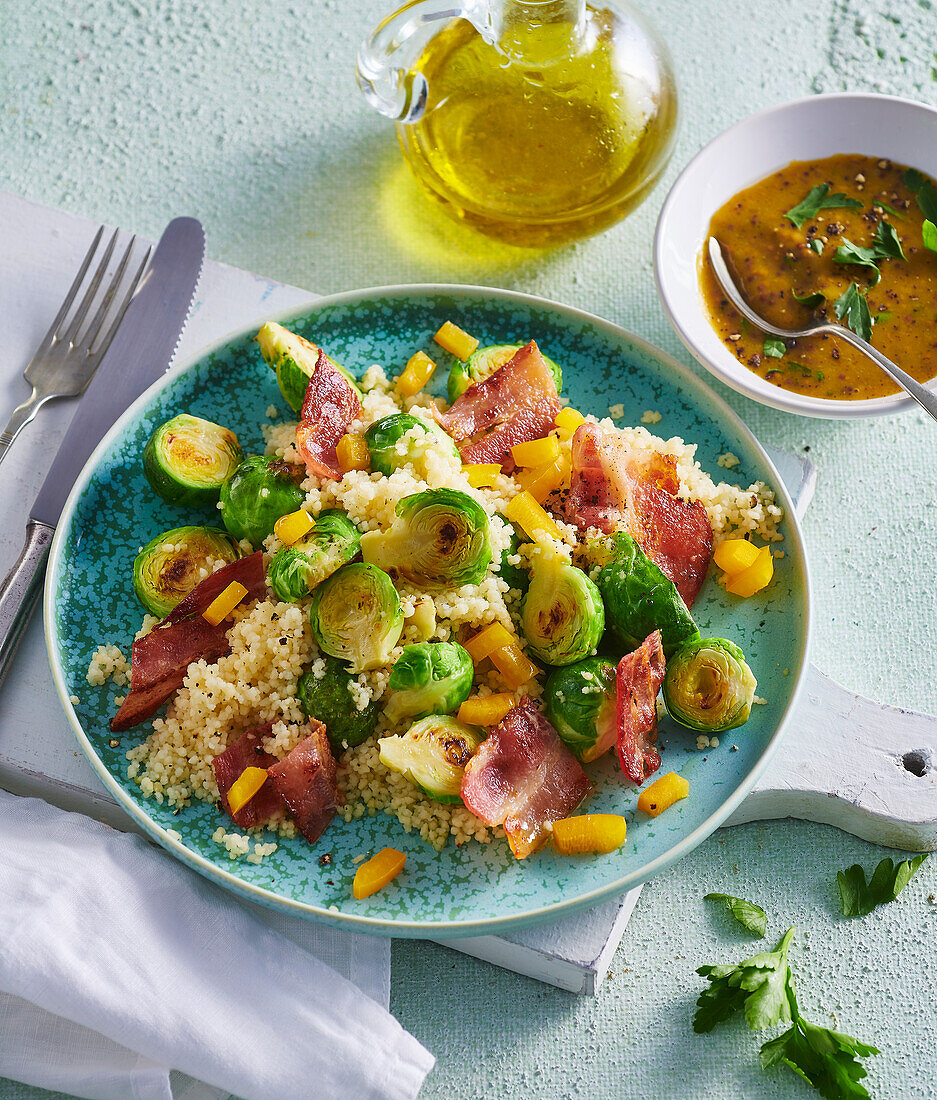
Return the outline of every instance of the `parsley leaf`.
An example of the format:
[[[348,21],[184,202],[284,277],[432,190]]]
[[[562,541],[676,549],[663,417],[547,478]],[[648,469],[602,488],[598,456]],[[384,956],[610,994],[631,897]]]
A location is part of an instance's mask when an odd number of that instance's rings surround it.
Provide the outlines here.
[[[880,200],[876,200],[873,205],[878,207],[896,217],[903,220],[905,216],[905,214],[886,203]]]
[[[937,224],[928,219],[923,222],[922,229],[922,237],[924,246],[933,251],[937,252]]]
[[[800,228],[804,222],[815,217],[821,209],[836,208],[862,208],[862,203],[854,199],[849,198],[843,193],[829,194],[829,185],[824,183],[813,187],[801,202],[782,215],[789,219],[796,228]]]
[[[773,358],[782,358],[787,350],[784,340],[776,337],[769,336],[764,339],[763,351],[764,355]],[[706,895],[710,897],[716,895]]]
[[[834,308],[836,315],[839,320],[845,319],[850,329],[867,341],[871,341],[872,323],[868,303],[856,284],[852,283],[834,304]]]
[[[790,1005],[786,990],[791,978],[787,955],[795,931],[792,926],[784,935],[773,952],[763,952],[734,965],[702,966],[696,972],[709,980],[710,986],[699,995],[693,1023],[694,1031],[701,1033],[711,1031],[717,1023],[729,1017],[737,1010],[743,1010],[750,1029],[760,1029],[791,1020]]]
[[[766,915],[763,909],[756,904],[724,893],[708,893],[704,898],[723,902],[730,914],[747,930],[759,938],[764,938],[766,930]]]
[[[883,219],[877,226],[873,239],[873,251],[876,257],[880,259],[888,258],[906,260],[900,240],[893,226]]]
[[[924,181],[923,175],[915,169],[911,168],[904,173],[903,182],[911,191],[916,193],[921,187]]]
[[[812,238],[808,243],[808,247],[818,255],[822,254],[824,246],[823,242],[817,238]]]
[[[796,301],[800,302],[809,308],[814,309],[824,304],[825,300],[825,295],[820,291],[809,293],[800,297],[792,287],[791,292],[792,296]]]
[[[926,854],[922,854],[895,865],[891,858],[885,858],[877,866],[868,884],[863,868],[858,863],[837,874],[843,913],[845,917],[865,916],[878,905],[893,901],[926,859]]]
[[[837,249],[833,259],[837,262],[861,265],[871,268],[875,275],[874,282],[870,285],[875,286],[882,277],[877,265],[877,257],[874,249],[856,245],[844,237],[843,242]]]
[[[867,1100],[869,1093],[859,1082],[868,1075],[858,1058],[879,1054],[878,1048],[859,1042],[850,1036],[809,1023],[800,1016],[794,1005],[795,1021],[790,1029],[761,1047],[759,1058],[763,1069],[767,1069],[783,1061],[824,1097],[834,1100]]]
[[[920,187],[917,192],[917,199],[918,205],[927,220],[937,223],[937,189],[930,180],[923,180]]]

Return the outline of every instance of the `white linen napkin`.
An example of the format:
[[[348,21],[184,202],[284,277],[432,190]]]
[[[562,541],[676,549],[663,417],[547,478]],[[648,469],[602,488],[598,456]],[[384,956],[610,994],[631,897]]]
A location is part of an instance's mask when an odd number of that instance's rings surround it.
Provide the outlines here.
[[[138,836],[120,833],[90,819],[0,791],[0,1076],[99,1100],[214,1100],[232,1093],[249,1100],[308,1100],[309,1096],[408,1100],[416,1095],[435,1060],[380,1004],[298,944],[305,934],[296,921],[276,916],[269,922]],[[370,992],[382,995],[384,978],[379,975]]]

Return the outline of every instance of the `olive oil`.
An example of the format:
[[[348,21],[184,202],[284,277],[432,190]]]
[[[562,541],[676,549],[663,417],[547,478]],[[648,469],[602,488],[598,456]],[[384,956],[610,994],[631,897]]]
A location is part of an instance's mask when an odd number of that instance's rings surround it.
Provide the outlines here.
[[[648,195],[670,157],[676,121],[676,93],[665,51],[653,33],[632,14],[588,6],[581,0],[505,0],[496,42],[465,19],[454,20],[427,42],[408,75],[426,81],[425,102],[415,121],[397,124],[401,145],[417,178],[453,215],[485,233],[514,244],[536,246],[560,244],[598,232],[622,218]]]

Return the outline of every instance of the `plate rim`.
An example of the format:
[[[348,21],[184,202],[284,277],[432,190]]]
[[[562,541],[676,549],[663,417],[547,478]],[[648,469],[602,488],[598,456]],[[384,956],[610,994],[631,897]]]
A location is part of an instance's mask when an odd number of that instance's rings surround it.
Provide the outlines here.
[[[804,689],[812,643],[813,623],[812,581],[808,555],[797,513],[785,484],[769,456],[743,420],[710,385],[672,355],[622,326],[588,312],[538,295],[481,285],[428,283],[375,286],[322,296],[263,317],[263,321],[284,323],[324,308],[349,305],[379,296],[473,295],[549,310],[606,331],[675,372],[685,386],[714,401],[729,425],[756,450],[773,479],[772,486],[784,509],[788,533],[804,564],[804,623],[796,681],[787,704],[762,753],[728,799],[677,844],[635,872],[576,897],[505,916],[459,921],[404,921],[333,911],[326,906],[284,897],[269,888],[249,883],[178,841],[123,789],[98,756],[76,713],[65,681],[63,664],[55,644],[55,585],[64,563],[65,531],[72,526],[75,508],[102,456],[146,402],[199,362],[230,343],[254,333],[260,324],[255,320],[185,355],[137,397],[102,437],[78,475],[63,508],[51,546],[44,585],[43,608],[44,638],[53,680],[60,701],[82,751],[105,788],[140,829],[188,867],[236,895],[278,911],[344,930],[401,938],[454,938],[501,933],[560,919],[636,888],[690,853],[723,823],[746,797],[773,757]]]

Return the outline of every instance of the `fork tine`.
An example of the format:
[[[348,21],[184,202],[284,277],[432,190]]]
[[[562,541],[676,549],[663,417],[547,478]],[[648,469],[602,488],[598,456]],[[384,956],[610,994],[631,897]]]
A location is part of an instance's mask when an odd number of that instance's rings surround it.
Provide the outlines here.
[[[46,334],[43,338],[32,359],[36,360],[48,351],[55,339],[58,331],[65,319],[80,289],[86,274],[103,235],[105,227],[101,224],[83,260],[80,268],[59,311]]]
[[[106,352],[118,329],[128,308],[134,297],[146,270],[153,250],[153,246],[149,246],[129,286],[128,290],[107,330],[97,343],[93,353],[95,370]]]
[[[93,318],[86,327],[80,344],[89,352],[103,324],[107,313],[117,291],[120,287],[129,261],[137,240],[136,234],[131,239],[122,257],[117,271],[110,280],[105,293]]]
[[[64,343],[74,343],[78,332],[89,311],[106,272],[109,263],[120,231],[116,229],[110,239],[103,257],[96,270],[71,322],[64,331],[59,331],[56,335]]]

